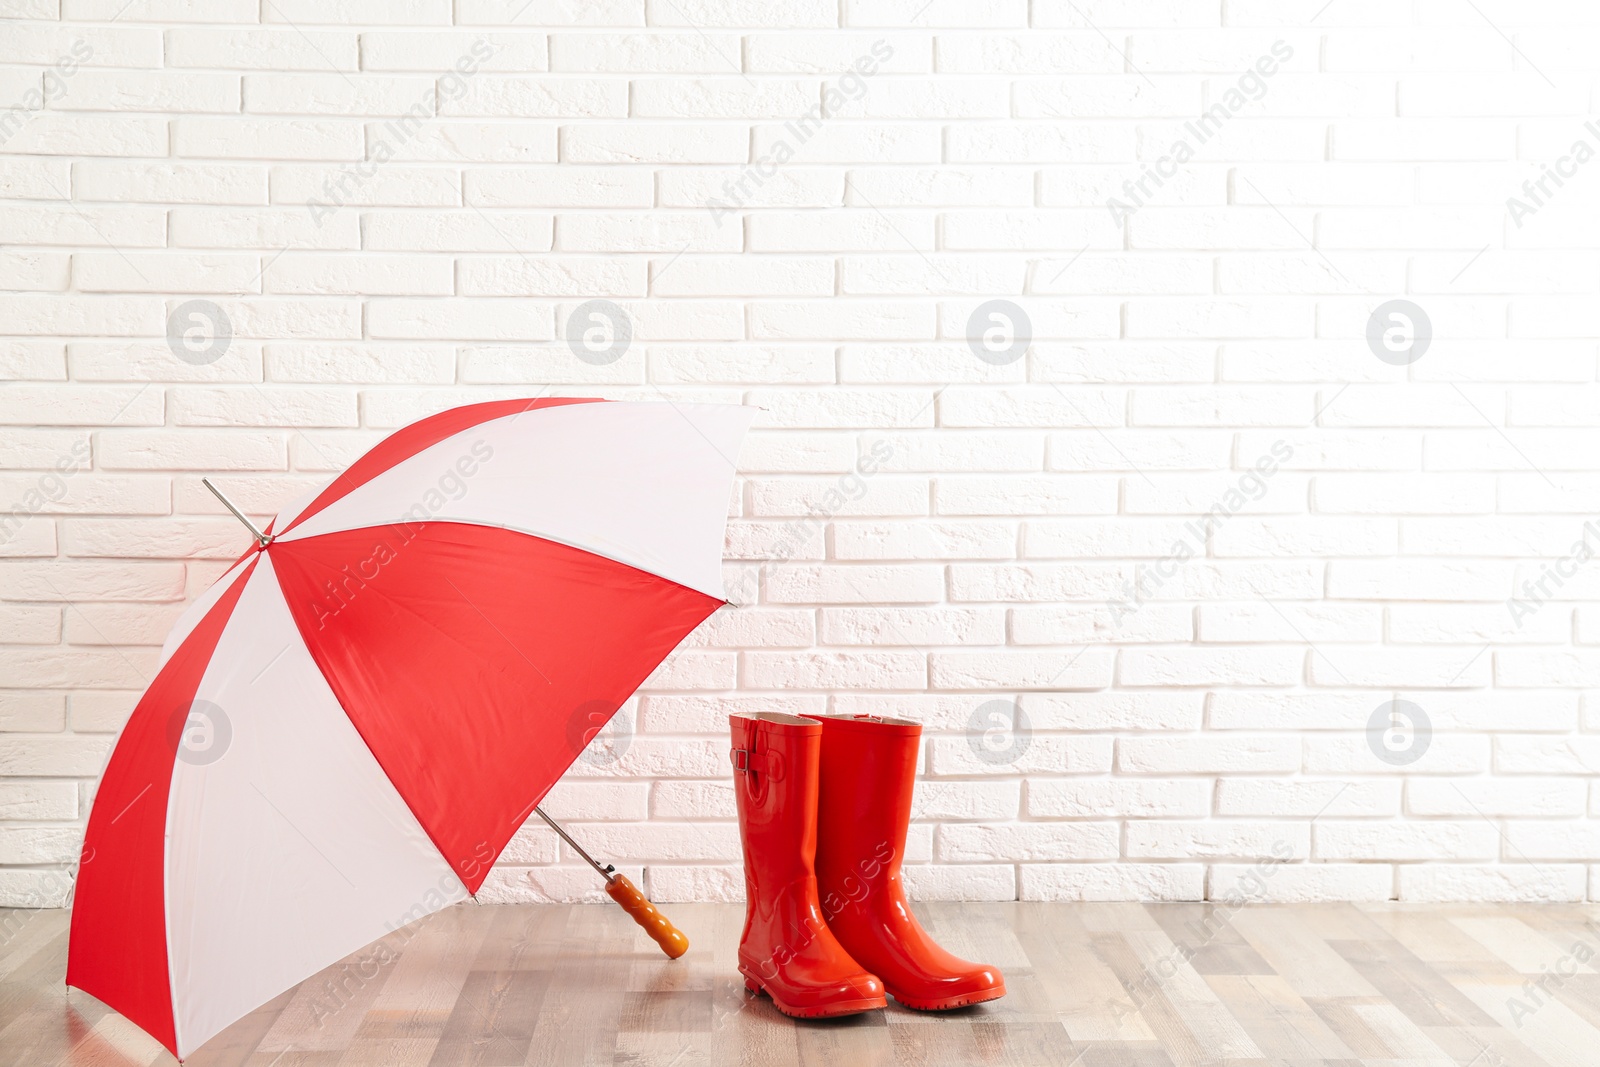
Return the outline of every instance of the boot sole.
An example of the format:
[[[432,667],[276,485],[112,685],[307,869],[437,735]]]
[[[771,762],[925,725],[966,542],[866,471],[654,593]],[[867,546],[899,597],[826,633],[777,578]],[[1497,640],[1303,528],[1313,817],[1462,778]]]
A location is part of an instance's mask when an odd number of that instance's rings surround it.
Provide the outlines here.
[[[944,1011],[1000,999],[1006,995],[1006,988],[1002,985],[997,987],[968,994],[945,998],[926,1000],[902,997],[890,990],[889,995],[906,1008],[918,1011]]]
[[[836,1002],[813,1008],[804,1008],[788,1005],[774,996],[757,981],[745,975],[745,989],[751,994],[768,996],[776,1008],[784,1015],[800,1019],[814,1019],[846,1016],[887,1007],[886,997],[870,997],[847,1001]]]

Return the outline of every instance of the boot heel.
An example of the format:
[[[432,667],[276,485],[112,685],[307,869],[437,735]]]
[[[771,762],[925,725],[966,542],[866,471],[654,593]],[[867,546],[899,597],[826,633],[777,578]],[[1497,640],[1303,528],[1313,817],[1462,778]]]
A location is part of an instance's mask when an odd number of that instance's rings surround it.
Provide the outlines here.
[[[762,992],[762,987],[751,978],[746,977],[745,982],[745,988],[748,993],[759,996]]]

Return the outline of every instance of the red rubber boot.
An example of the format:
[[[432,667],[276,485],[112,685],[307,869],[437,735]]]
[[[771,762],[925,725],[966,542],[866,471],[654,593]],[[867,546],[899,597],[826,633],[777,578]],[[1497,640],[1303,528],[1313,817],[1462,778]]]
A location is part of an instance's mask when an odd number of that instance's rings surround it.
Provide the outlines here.
[[[906,720],[869,717],[819,716],[823,723],[818,842],[816,869],[825,917],[836,938],[856,960],[882,978],[888,994],[910,1009],[944,1010],[996,999],[1006,994],[1003,975],[992,966],[967,962],[942,949],[924,930],[909,907],[900,873],[910,818],[921,726]]]
[[[780,1011],[793,1017],[814,1018],[848,1015],[886,1006],[883,984],[848,955],[827,927],[820,908],[813,862],[817,839],[818,764],[822,725],[814,719],[775,713],[730,716],[734,773],[746,882],[747,916],[738,951],[738,965],[750,992],[766,992]]]

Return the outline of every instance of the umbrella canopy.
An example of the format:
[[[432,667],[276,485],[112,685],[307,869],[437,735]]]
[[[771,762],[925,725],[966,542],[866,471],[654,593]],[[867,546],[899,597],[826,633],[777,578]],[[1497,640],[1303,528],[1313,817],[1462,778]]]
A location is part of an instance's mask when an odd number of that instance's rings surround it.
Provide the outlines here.
[[[688,633],[722,604],[721,554],[736,454],[752,415],[745,407],[542,399],[489,403],[449,410],[392,434],[326,487],[279,514],[258,541],[184,614],[164,647],[161,667],[120,735],[96,795],[74,900],[67,981],[119,1010],[181,1058],[261,1003],[389,932],[477,891],[507,841],[599,728]]]

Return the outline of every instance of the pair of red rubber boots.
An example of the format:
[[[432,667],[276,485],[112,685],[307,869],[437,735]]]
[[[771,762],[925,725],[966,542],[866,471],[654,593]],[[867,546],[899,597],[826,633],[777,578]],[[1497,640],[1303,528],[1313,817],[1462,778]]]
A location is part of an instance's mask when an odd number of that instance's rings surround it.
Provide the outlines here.
[[[945,951],[921,928],[906,899],[900,871],[910,818],[921,726],[911,721],[871,717],[799,716],[763,713],[731,716],[733,759],[746,882],[747,914],[737,962],[749,991],[768,994],[781,1012],[799,1018],[833,1017],[886,1007],[886,993],[910,1009],[943,1010],[995,999],[1006,994],[1003,978],[997,968],[966,962]]]

